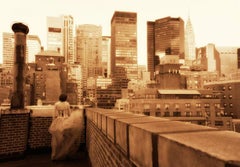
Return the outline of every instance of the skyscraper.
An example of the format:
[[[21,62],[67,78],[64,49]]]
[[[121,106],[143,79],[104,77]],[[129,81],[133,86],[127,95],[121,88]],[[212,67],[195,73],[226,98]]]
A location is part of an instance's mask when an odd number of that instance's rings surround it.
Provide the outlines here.
[[[13,66],[14,60],[14,55],[13,57],[14,51],[14,34],[12,33],[8,33],[4,32],[3,35],[3,67],[10,71]],[[26,63],[36,62],[35,61],[35,56],[41,49],[41,42],[38,36],[36,35],[27,35],[27,40],[26,59]]]
[[[110,71],[111,72],[110,68],[111,58],[111,37],[107,36],[103,36],[102,39],[102,59],[103,69],[104,75],[105,77],[109,77],[111,75]]]
[[[112,73],[117,73],[116,71],[117,67],[121,67],[125,69],[126,73],[128,79],[137,79],[138,74],[137,53],[137,14],[132,12],[128,12],[116,11],[113,16],[111,22],[111,39],[112,37],[111,44],[111,69]]]
[[[153,22],[147,22],[147,42],[148,70],[150,74],[152,80],[154,75],[155,69],[155,65],[159,64],[159,60],[162,56],[167,55],[178,55],[180,59],[184,59],[184,22],[180,17],[176,18],[167,17],[159,19],[158,19]]]
[[[14,34],[12,33],[8,33],[4,32],[3,35],[3,67],[7,69],[7,70],[11,70],[12,66],[13,68],[14,60]]]
[[[58,51],[56,50],[60,49],[60,53],[65,57],[65,62],[70,63],[74,63],[75,60],[74,55],[74,46],[73,29],[73,25],[74,25],[72,16],[62,15],[64,16],[54,17],[47,17],[47,49],[49,50],[53,50]]]
[[[102,27],[100,26],[93,25],[87,24],[83,24],[85,25],[78,25],[76,28],[76,62],[77,62],[81,65],[83,74],[83,89],[86,89],[87,84],[87,80],[89,77],[93,77],[102,76],[102,67],[101,63],[102,59],[101,57],[102,51]]]
[[[27,56],[26,60],[28,63],[32,63],[35,62],[35,55],[41,51],[41,42],[38,36],[36,35],[28,35],[27,38]]]
[[[195,37],[192,25],[190,19],[190,17],[189,17],[186,24],[185,33],[185,61],[187,65],[191,65],[191,61],[196,59],[196,54],[195,41]]]

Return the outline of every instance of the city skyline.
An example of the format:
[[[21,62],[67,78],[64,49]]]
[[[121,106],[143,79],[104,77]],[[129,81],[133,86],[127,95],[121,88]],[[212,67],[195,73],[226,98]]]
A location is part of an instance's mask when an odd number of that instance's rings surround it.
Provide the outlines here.
[[[49,1],[44,0],[36,2],[28,0],[16,1],[11,0],[7,1],[1,2],[1,13],[0,18],[1,22],[0,27],[0,36],[2,39],[2,32],[12,32],[11,27],[14,22],[22,22],[28,25],[30,30],[29,35],[38,35],[45,49],[46,48],[47,28],[46,24],[48,16],[72,15],[74,19],[74,25],[91,24],[102,26],[102,34],[105,36],[110,36],[111,32],[111,19],[115,11],[137,12],[138,54],[138,63],[146,65],[147,64],[146,39],[146,33],[147,21],[154,21],[157,19],[169,16],[174,17],[181,17],[186,25],[188,17],[190,17],[195,35],[196,47],[200,47],[205,46],[209,43],[213,43],[217,46],[240,46],[240,21],[240,13],[238,9],[240,8],[240,2],[237,0],[221,1],[214,0],[210,1],[204,0],[199,1],[181,0],[182,1],[174,0],[165,1],[153,0],[137,0],[123,0],[119,1],[115,0],[105,0],[101,1],[93,0],[83,1],[65,0],[59,1],[55,0]],[[2,63],[2,48],[0,48],[0,63]]]

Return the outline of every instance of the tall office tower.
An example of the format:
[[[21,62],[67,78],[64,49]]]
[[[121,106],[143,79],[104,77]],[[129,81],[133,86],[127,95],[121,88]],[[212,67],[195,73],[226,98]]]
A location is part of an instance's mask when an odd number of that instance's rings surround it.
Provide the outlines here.
[[[111,38],[112,36],[111,45],[111,72],[114,73],[120,73],[116,71],[117,67],[122,67],[125,69],[127,76],[128,79],[137,79],[138,75],[138,69],[137,71],[138,66],[137,61],[137,13],[116,11],[113,16],[111,22]]]
[[[110,71],[111,55],[111,37],[107,36],[103,36],[102,39],[102,57],[103,71],[104,77],[105,77],[109,78],[111,74],[110,72],[111,70]]]
[[[153,79],[155,67],[155,65],[159,64],[159,59],[165,55],[178,55],[180,59],[184,59],[184,22],[180,17],[176,18],[166,17],[164,18],[158,19],[153,22],[147,22],[147,41],[148,41],[147,45],[148,63],[148,70],[150,73],[151,79]]]
[[[102,60],[101,55],[102,57],[102,27],[100,26],[99,26],[87,24],[83,25],[78,25],[76,28],[76,62],[80,63],[81,67],[82,67],[83,77],[83,89],[86,90],[87,86],[87,80],[89,77],[93,77],[102,76],[102,63],[101,65]]]
[[[6,69],[11,71],[14,61],[14,55],[13,57],[14,51],[14,34],[12,33],[8,33],[4,32],[3,35],[3,65]],[[26,63],[30,63],[35,61],[35,56],[39,51],[40,53],[41,46],[41,42],[38,36],[36,35],[27,35],[27,40],[26,59]]]
[[[3,55],[3,66],[6,70],[11,71],[12,68],[14,63],[14,35],[13,33],[9,33],[3,32],[3,51],[2,49]]]
[[[36,35],[28,35],[27,38],[27,54],[26,61],[29,63],[31,63],[35,62],[35,55],[41,51],[41,42],[38,36]]]
[[[64,40],[63,45],[64,43],[63,48],[63,54],[65,57],[65,62],[69,63],[70,64],[74,64],[75,60],[74,51],[74,37],[73,32],[74,22],[73,17],[69,15],[70,16],[63,16],[64,21],[63,36],[63,42]]]
[[[47,49],[49,50],[53,50],[58,51],[56,50],[60,49],[60,53],[65,57],[65,62],[70,63],[74,63],[75,59],[74,58],[74,46],[73,29],[73,25],[74,25],[72,16],[68,16],[62,15],[64,16],[54,17],[47,17]]]
[[[193,60],[197,59],[196,58],[196,54],[195,41],[195,37],[192,25],[190,19],[190,17],[189,17],[186,24],[185,33],[185,61],[186,65],[191,65]]]
[[[159,60],[157,61],[156,59],[160,58],[159,57],[155,55],[155,43],[154,45],[155,41],[154,34],[155,34],[154,32],[155,22],[148,21],[147,24],[147,68],[149,73],[150,71],[150,79],[153,80],[154,78],[155,66],[159,64]]]

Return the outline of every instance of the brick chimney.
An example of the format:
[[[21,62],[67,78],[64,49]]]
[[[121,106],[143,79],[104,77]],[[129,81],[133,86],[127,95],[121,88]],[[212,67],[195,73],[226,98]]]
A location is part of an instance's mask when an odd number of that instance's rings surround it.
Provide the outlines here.
[[[24,97],[25,79],[26,61],[25,63],[26,55],[26,35],[28,34],[29,30],[28,26],[27,26],[22,23],[16,23],[12,25],[12,29],[14,32],[15,43],[14,46],[14,57],[13,76],[14,79],[13,84],[13,93],[11,99],[11,109],[24,109]]]

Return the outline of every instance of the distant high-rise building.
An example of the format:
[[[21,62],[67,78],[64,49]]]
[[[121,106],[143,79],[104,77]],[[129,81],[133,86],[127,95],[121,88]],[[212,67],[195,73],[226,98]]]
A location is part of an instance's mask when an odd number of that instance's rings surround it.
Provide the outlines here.
[[[103,36],[102,39],[102,58],[103,72],[105,77],[109,78],[109,77],[111,74],[110,66],[111,60],[111,37],[107,36]]]
[[[190,18],[191,17],[189,17],[186,24],[185,33],[185,62],[187,65],[191,65],[192,60],[195,60],[196,58],[196,54],[195,41],[195,37],[192,25]]]
[[[180,59],[184,59],[184,22],[180,17],[178,18],[165,17],[160,19],[155,20],[155,22],[147,22],[147,48],[148,70],[150,73],[151,79],[154,79],[155,66],[159,64],[159,62],[162,60],[158,60],[165,55],[178,55]]]
[[[57,51],[59,48],[60,50],[61,55],[63,55],[65,59],[65,62],[70,63],[74,63],[75,60],[74,55],[74,44],[73,29],[74,23],[73,18],[74,17],[70,16],[62,15],[64,16],[54,17],[47,17],[47,49],[49,50],[53,50]]]
[[[125,70],[128,79],[137,79],[138,75],[138,69],[137,71],[138,66],[137,61],[137,13],[131,12],[126,12],[116,11],[113,16],[111,22],[111,72],[114,76],[114,73],[119,73],[117,72],[116,71],[116,67],[123,67]]]
[[[4,31],[3,36],[3,52],[2,50],[3,54],[3,67],[8,70],[11,70],[13,66],[14,62],[14,34],[12,33],[5,33]]]
[[[87,24],[83,25],[78,25],[76,28],[76,62],[77,62],[81,65],[83,74],[83,89],[86,90],[87,86],[87,80],[89,77],[93,77],[102,76],[102,27],[100,26],[99,26]]]
[[[3,65],[5,69],[9,70],[13,67],[14,59],[14,34],[12,33],[8,33],[4,32],[3,35]],[[41,49],[41,42],[38,36],[36,35],[27,35],[27,39],[26,60],[27,63],[35,62],[35,56]]]
[[[41,42],[38,36],[36,35],[28,35],[27,38],[27,56],[26,60],[28,63],[32,63],[35,62],[35,55],[41,51]]]

